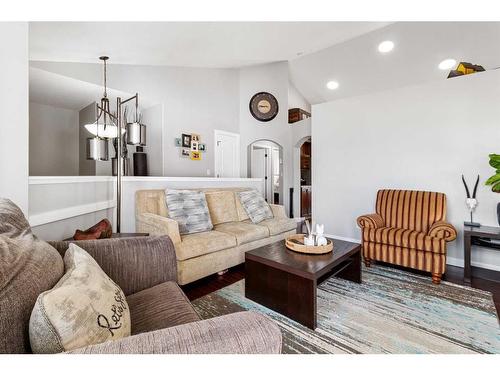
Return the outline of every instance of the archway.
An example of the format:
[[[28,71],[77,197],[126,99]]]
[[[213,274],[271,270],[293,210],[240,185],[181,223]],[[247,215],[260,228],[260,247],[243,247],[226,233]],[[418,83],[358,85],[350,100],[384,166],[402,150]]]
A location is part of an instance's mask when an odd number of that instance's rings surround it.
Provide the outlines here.
[[[255,141],[248,145],[247,170],[247,176],[251,178],[263,178],[263,193],[267,202],[275,204],[283,204],[284,191],[283,180],[283,147],[275,141],[267,139],[261,139]]]
[[[294,207],[293,211],[294,217],[304,217],[308,219],[312,219],[312,167],[311,142],[312,138],[308,135],[303,137],[294,144],[293,155],[293,173],[294,179],[293,183],[294,189],[294,198],[293,196]]]

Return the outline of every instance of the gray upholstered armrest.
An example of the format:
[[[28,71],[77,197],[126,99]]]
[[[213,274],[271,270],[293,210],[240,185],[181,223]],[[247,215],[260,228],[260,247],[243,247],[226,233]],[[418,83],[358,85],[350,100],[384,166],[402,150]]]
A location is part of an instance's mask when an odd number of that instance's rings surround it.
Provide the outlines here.
[[[277,354],[281,353],[282,339],[281,332],[276,323],[264,316],[253,312],[241,312],[215,318],[172,327],[156,331],[148,332],[115,341],[111,341],[78,349],[70,352],[78,354],[235,354]]]
[[[93,240],[48,242],[53,246],[63,255],[71,241],[86,250],[97,262],[108,276],[121,287],[126,296],[167,281],[177,281],[177,271],[175,250],[171,240],[168,236],[155,237],[155,236],[139,237]]]

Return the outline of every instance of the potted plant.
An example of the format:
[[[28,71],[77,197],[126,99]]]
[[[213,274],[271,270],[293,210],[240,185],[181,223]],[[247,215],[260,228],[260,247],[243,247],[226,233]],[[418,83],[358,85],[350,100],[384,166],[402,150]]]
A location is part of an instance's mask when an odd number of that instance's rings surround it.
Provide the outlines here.
[[[489,178],[486,182],[486,185],[491,185],[491,188],[493,192],[495,192],[500,193],[500,155],[498,154],[490,154],[489,157],[490,158],[489,163],[491,167],[493,167],[496,171],[496,173]],[[500,201],[497,205],[497,217],[499,225],[500,225]]]

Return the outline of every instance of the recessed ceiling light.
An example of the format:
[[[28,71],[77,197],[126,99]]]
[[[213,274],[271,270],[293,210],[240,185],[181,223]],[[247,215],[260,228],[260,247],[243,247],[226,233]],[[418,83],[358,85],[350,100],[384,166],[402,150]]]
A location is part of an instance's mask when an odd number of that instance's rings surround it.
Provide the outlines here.
[[[386,53],[392,51],[394,47],[394,42],[388,40],[380,43],[378,47],[379,52],[384,53]]]
[[[453,68],[456,64],[456,60],[452,59],[446,59],[439,63],[439,69],[444,70],[448,70]]]
[[[339,87],[339,83],[335,81],[329,81],[326,85],[328,89],[333,90],[337,89]]]

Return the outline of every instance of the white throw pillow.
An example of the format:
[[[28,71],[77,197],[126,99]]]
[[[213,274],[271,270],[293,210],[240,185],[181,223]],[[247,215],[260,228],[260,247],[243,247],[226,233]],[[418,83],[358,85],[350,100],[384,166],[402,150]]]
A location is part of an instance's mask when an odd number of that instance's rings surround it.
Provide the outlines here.
[[[70,245],[64,256],[65,273],[58,283],[51,289],[39,295],[31,315],[29,326],[29,332],[31,348],[34,353],[57,353],[100,343],[111,340],[116,340],[130,335],[131,325],[129,308],[122,290],[102,270],[94,259],[84,250],[74,244]]]

